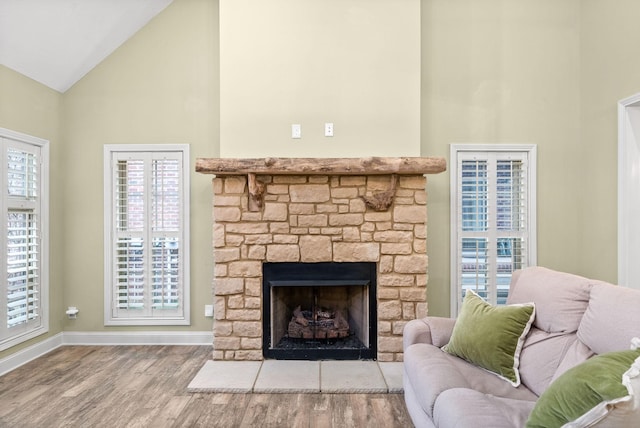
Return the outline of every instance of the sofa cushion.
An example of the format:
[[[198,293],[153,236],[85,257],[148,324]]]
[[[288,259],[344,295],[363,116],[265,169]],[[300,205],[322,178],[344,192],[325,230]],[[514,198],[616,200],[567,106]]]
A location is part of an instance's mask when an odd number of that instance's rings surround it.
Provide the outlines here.
[[[551,380],[553,382],[568,370],[584,362],[596,354],[581,341],[577,338],[577,334],[572,334],[576,339],[570,346],[564,356]]]
[[[591,284],[588,279],[568,273],[554,271],[543,267],[530,267],[513,273],[507,304],[534,302],[536,306],[536,318],[533,325],[541,330],[551,333],[562,332],[571,333],[577,330],[588,304]]]
[[[633,399],[640,391],[634,391],[630,381],[630,376],[638,379],[638,369],[640,369],[640,350],[628,350],[598,355],[567,371],[554,382],[549,387],[540,397],[533,410],[527,422],[527,428],[558,427],[578,419],[574,426],[589,426],[611,413],[614,418],[624,417],[625,424],[616,426],[640,426],[640,413],[629,409],[629,403],[633,404]],[[630,370],[632,365],[637,358],[637,369]]]
[[[444,391],[455,388],[464,388],[476,390],[480,392],[497,396],[522,400],[535,401],[538,397],[532,392],[522,385],[516,388],[489,372],[448,353],[444,352],[439,348],[432,345],[419,343],[410,346],[405,350],[404,357],[405,381],[410,383],[415,394],[416,400],[422,407],[424,412],[431,418],[433,414],[433,407],[438,396]]]
[[[523,427],[535,404],[533,401],[519,400],[497,397],[490,394],[485,394],[474,390],[457,388],[445,391],[438,397],[435,405],[433,421],[438,428],[476,428],[481,427],[506,428]]]
[[[549,333],[533,327],[525,340],[524,346],[520,355],[520,363],[519,370],[522,383],[535,393],[540,396],[549,385],[556,374],[559,367],[569,351],[577,341],[576,333]]]
[[[446,352],[459,357],[492,372],[516,386],[520,385],[520,376],[518,370],[520,353],[526,336],[535,317],[535,307],[532,303],[506,306],[492,306],[471,290],[467,290],[460,313],[455,324],[450,341],[442,349]]]
[[[631,338],[640,336],[640,291],[628,288],[601,282],[594,285],[591,294],[588,307],[578,329],[578,338],[598,354],[614,351],[628,349]]]

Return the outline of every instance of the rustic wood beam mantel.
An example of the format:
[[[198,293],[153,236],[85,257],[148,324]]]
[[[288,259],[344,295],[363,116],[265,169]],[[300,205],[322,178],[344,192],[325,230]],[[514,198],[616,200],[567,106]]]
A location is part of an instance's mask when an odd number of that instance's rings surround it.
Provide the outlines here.
[[[446,170],[446,160],[441,157],[363,157],[361,158],[197,158],[196,163],[196,172],[207,174],[224,175],[262,174],[267,175],[379,175],[394,174],[401,175],[436,174]]]
[[[264,184],[257,180],[256,175],[392,175],[390,188],[384,192],[380,192],[364,199],[367,205],[377,210],[386,210],[390,205],[395,194],[397,175],[413,175],[434,174],[446,171],[446,159],[439,157],[366,157],[362,158],[197,158],[196,163],[196,172],[207,174],[224,175],[247,175],[249,191],[249,211],[259,211],[263,204]]]

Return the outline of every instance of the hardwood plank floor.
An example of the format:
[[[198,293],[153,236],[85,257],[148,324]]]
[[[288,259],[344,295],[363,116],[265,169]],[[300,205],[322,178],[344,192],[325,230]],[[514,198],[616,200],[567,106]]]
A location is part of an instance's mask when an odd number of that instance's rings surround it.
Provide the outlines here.
[[[220,394],[187,392],[187,385],[210,356],[211,348],[207,346],[65,346],[57,349],[5,375],[0,378],[0,428],[105,427],[293,427],[297,428],[352,427],[412,427],[407,411],[402,394]]]

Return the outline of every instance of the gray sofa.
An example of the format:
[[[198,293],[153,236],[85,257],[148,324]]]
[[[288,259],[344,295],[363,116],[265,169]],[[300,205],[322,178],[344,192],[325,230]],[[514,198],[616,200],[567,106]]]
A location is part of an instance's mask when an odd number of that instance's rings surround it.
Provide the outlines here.
[[[495,375],[441,349],[450,340],[456,320],[447,318],[429,317],[408,322],[404,330],[404,391],[407,408],[416,427],[493,427],[523,427],[542,393],[563,373],[595,355],[629,349],[632,338],[640,336],[640,291],[614,285],[540,267],[532,267],[513,273],[507,304],[535,303],[535,318],[525,338],[519,357],[519,372],[521,383],[517,388]],[[610,426],[629,425],[628,419]],[[635,426],[640,426],[640,420],[633,418]],[[607,426],[603,421],[600,426]]]

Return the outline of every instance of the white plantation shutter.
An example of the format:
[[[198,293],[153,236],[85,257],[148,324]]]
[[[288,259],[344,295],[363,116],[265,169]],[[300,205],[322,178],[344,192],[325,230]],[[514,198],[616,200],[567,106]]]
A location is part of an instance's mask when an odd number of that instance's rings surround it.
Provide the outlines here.
[[[26,212],[13,212],[9,209],[7,223],[7,289],[6,293],[7,303],[7,328],[11,330],[15,328],[28,328],[29,323],[39,323],[39,265],[38,261],[39,253],[39,240],[36,214]]]
[[[106,260],[105,296],[110,306],[105,307],[105,324],[188,324],[188,254],[186,240],[188,228],[188,153],[186,146],[105,146],[105,178],[111,185],[105,188],[105,201],[111,214],[108,229],[105,224],[105,239],[110,245],[106,252],[109,256]]]
[[[451,223],[453,227],[451,247],[452,315],[456,314],[466,290],[471,289],[493,304],[505,304],[512,271],[535,264],[535,146],[498,145],[494,146],[464,145],[451,145],[452,187]]]
[[[152,189],[154,196],[152,210],[152,230],[153,234],[152,249],[152,273],[151,277],[152,287],[152,308],[166,310],[178,308],[181,297],[181,291],[179,285],[181,281],[181,271],[180,264],[182,239],[179,235],[181,220],[180,166],[177,159],[152,160]]]
[[[0,282],[2,292],[0,299],[0,334],[0,349],[4,349],[47,331],[48,323],[45,313],[48,305],[47,298],[47,272],[45,236],[47,213],[46,205],[48,188],[45,181],[48,159],[48,146],[46,141],[0,128],[0,162],[3,166],[0,181],[2,192],[0,199],[0,215],[2,219],[0,226],[0,243],[6,256],[0,260],[0,268],[3,273]]]

